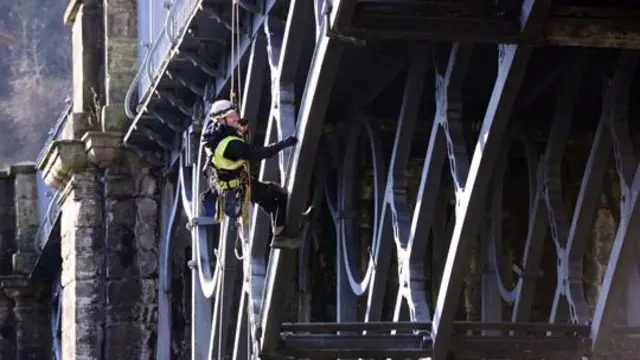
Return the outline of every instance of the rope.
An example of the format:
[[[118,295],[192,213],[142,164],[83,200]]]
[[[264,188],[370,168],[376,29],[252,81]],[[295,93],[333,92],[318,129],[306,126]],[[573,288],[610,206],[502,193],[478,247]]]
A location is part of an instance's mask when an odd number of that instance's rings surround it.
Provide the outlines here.
[[[230,101],[234,102],[241,110],[242,82],[242,76],[239,62],[238,67],[235,63],[239,61],[240,51],[240,8],[238,0],[232,0],[231,49],[231,66],[233,67],[231,77]],[[237,77],[235,76],[237,71]]]

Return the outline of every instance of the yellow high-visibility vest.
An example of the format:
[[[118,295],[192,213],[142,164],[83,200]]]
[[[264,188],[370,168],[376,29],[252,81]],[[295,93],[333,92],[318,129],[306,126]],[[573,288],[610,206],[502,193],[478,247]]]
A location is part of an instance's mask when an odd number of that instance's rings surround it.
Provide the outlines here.
[[[231,141],[238,140],[244,142],[243,138],[236,136],[227,136],[218,144],[214,151],[212,158],[212,162],[216,169],[227,170],[231,171],[236,170],[244,166],[245,160],[241,159],[235,160],[231,160],[224,157],[224,153],[228,145]]]

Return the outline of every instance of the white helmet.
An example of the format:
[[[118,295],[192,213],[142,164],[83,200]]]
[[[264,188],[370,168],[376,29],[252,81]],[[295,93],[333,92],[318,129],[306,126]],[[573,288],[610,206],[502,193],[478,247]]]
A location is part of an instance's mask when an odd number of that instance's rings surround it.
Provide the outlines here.
[[[229,100],[218,100],[212,104],[206,116],[215,120],[226,117],[228,115],[233,111],[237,111],[237,106]]]

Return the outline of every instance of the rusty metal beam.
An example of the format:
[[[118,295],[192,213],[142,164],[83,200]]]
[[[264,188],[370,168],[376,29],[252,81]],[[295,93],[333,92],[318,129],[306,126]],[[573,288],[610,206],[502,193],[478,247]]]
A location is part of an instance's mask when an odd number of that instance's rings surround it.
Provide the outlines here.
[[[616,48],[640,48],[640,12],[631,9],[617,8],[571,7],[557,7],[551,10],[540,32],[532,33],[532,37],[523,36],[519,31],[518,14],[512,6],[487,6],[474,8],[467,6],[465,2],[455,3],[429,2],[420,3],[412,2],[381,4],[377,2],[359,2],[354,15],[344,27],[339,29],[344,35],[362,39],[394,39],[432,41],[458,41],[488,43],[530,44],[552,46],[570,46]]]

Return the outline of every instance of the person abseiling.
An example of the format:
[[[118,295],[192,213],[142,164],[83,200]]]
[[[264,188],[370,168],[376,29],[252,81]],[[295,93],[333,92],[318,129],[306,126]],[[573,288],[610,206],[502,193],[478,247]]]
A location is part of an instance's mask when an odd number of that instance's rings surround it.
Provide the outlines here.
[[[240,118],[237,107],[233,102],[226,100],[218,100],[212,104],[207,114],[209,122],[202,135],[203,144],[207,157],[204,171],[209,180],[210,188],[204,198],[214,200],[216,204],[216,216],[219,221],[223,213],[234,218],[238,218],[248,213],[248,200],[259,206],[270,215],[274,237],[271,246],[277,248],[297,248],[301,244],[299,239],[288,236],[285,225],[288,196],[287,191],[278,184],[271,182],[261,182],[249,173],[248,166],[248,161],[255,161],[269,158],[286,148],[295,145],[297,141],[296,137],[290,136],[282,141],[266,146],[257,146],[246,142],[245,137],[247,129],[247,122]]]

